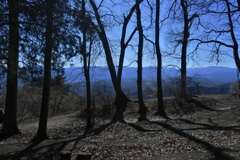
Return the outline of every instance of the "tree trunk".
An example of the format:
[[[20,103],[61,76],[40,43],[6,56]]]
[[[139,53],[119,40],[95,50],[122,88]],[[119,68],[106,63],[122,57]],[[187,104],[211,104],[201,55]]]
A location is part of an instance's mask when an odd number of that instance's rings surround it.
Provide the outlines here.
[[[87,122],[86,131],[92,128],[91,115],[92,115],[91,110],[91,92],[90,75],[89,71],[90,63],[90,54],[88,56],[86,49],[87,37],[86,39],[87,33],[87,29],[85,25],[82,26],[83,38],[83,42],[81,47],[81,51],[83,56],[84,66],[84,72],[86,83],[87,101]],[[82,9],[83,19],[85,19],[86,12],[85,7],[85,0],[82,0]],[[91,50],[91,45],[89,49]],[[90,53],[90,51],[88,52]]]
[[[1,136],[5,137],[9,137],[16,134],[20,133],[20,132],[17,125],[17,118],[16,114],[17,110],[17,102],[18,82],[18,55],[19,49],[18,51],[19,43],[19,24],[18,20],[19,10],[18,1],[14,0],[10,0],[8,1],[9,9],[9,45],[8,49],[7,72],[7,80],[6,93],[5,112],[5,116],[3,126],[1,133]]]
[[[155,46],[157,58],[157,93],[158,105],[158,109],[156,115],[158,115],[165,118],[168,118],[165,112],[163,99],[162,82],[162,56],[160,48],[160,29],[159,25],[160,21],[160,0],[156,0],[156,12],[155,29]]]
[[[187,96],[186,83],[186,69],[187,65],[186,61],[187,53],[187,48],[189,33],[189,29],[188,25],[189,21],[188,18],[188,14],[187,7],[185,3],[185,0],[181,0],[181,6],[183,10],[184,20],[184,33],[182,42],[182,46],[181,61],[181,74],[180,91],[180,97],[186,100]]]
[[[87,98],[87,129],[93,128],[92,127],[92,123],[91,121],[92,117],[91,102],[92,104],[91,99],[91,87],[90,76],[88,64],[84,64],[84,71],[86,82]],[[84,61],[87,61],[86,57],[85,59],[84,57]]]
[[[46,47],[44,61],[44,74],[43,87],[42,96],[41,109],[39,123],[38,130],[35,136],[32,141],[36,142],[46,140],[44,139],[48,139],[47,130],[48,113],[49,109],[50,86],[51,78],[51,61],[52,53],[53,41],[52,37],[53,33],[53,0],[46,0],[46,9],[47,17],[46,36]]]
[[[133,14],[136,9],[137,5],[138,5],[144,0],[141,0],[137,2],[131,9],[126,17],[124,17],[124,21],[122,29],[121,41],[120,42],[121,48],[119,62],[118,70],[118,74],[117,76],[119,80],[120,85],[121,85],[122,75],[124,59],[125,55],[125,51],[129,43],[133,37],[137,30],[137,28],[135,28],[131,34],[126,42],[125,41],[127,29],[127,26]]]
[[[231,13],[230,5],[228,0],[225,0],[227,8],[228,18],[229,22],[230,32],[233,43],[233,55],[237,69],[238,69],[238,72],[240,72],[240,61],[238,51],[238,42],[235,35],[234,28],[232,20]],[[240,4],[240,1],[238,1],[239,2]]]
[[[117,94],[116,95],[115,102],[114,102],[116,106],[116,110],[113,117],[111,122],[114,123],[118,122],[125,123],[125,121],[123,115],[126,109],[127,104],[129,100],[123,92],[120,93],[120,92]]]
[[[240,93],[240,82],[239,78],[240,70],[240,62],[238,50],[239,49],[238,42],[235,35],[234,28],[232,20],[231,13],[230,4],[228,0],[225,0],[227,8],[228,17],[229,21],[230,32],[233,43],[233,55],[236,66],[238,70],[238,84],[239,82],[238,86],[239,84],[238,89],[238,93]],[[238,0],[239,9],[240,11],[240,0]]]
[[[138,94],[139,109],[138,113],[140,114],[139,121],[145,121],[147,120],[147,116],[146,115],[148,110],[144,103],[143,98],[142,81],[142,65],[143,47],[143,30],[141,20],[141,11],[139,5],[139,3],[136,8],[137,14],[137,26],[139,34],[138,54],[138,67],[137,76]],[[136,3],[138,3],[138,0],[136,0]]]
[[[240,12],[240,0],[237,0],[238,4],[238,9]]]
[[[118,122],[116,121],[125,122],[123,118],[123,114],[126,109],[126,106],[129,101],[130,101],[127,97],[122,90],[120,83],[120,81],[117,76],[116,73],[115,68],[112,57],[110,47],[103,24],[102,24],[100,16],[98,12],[98,7],[97,9],[96,5],[93,0],[90,0],[91,5],[94,11],[96,19],[97,20],[99,29],[98,28],[96,29],[99,36],[102,42],[103,47],[105,52],[106,59],[112,82],[115,90],[116,96],[114,104],[116,105],[116,111],[112,120],[113,123]]]

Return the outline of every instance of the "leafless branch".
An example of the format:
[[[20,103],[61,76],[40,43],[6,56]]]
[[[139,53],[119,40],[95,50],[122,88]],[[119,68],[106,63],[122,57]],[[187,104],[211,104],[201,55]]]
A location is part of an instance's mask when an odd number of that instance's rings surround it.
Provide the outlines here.
[[[129,67],[130,66],[135,62],[137,62],[137,60],[133,60],[135,61],[129,62],[131,63],[123,67]]]
[[[133,32],[132,32],[130,36],[125,44],[125,47],[128,46],[128,45],[133,37],[137,30],[137,27],[136,27]]]
[[[168,9],[168,13],[167,17],[165,17],[162,21],[161,19],[161,23],[162,23],[168,19],[169,19],[171,13],[174,6],[176,2],[176,0],[174,0],[174,1],[171,6],[169,10]]]
[[[205,41],[198,39],[190,39],[190,41],[199,41],[201,43],[216,43],[220,45],[222,45],[226,47],[232,48],[235,46],[227,44],[223,42],[217,40],[213,40]]]

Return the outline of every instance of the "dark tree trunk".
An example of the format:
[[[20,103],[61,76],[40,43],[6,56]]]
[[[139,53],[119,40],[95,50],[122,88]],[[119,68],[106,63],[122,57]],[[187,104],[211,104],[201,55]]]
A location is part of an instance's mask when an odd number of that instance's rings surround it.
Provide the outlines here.
[[[184,29],[183,33],[184,33],[182,42],[182,46],[181,61],[181,72],[180,89],[180,97],[184,99],[184,101],[187,97],[186,82],[186,70],[187,64],[186,60],[187,54],[187,47],[189,34],[189,30],[188,23],[189,23],[188,16],[187,6],[185,0],[181,0],[181,6],[183,10],[184,20]]]
[[[239,82],[238,86],[239,84],[238,88],[239,92],[237,93],[240,93],[240,82],[239,78],[240,70],[240,62],[238,50],[239,49],[238,42],[235,35],[234,28],[232,20],[231,13],[230,4],[228,0],[225,0],[227,8],[229,23],[230,30],[231,36],[233,43],[233,55],[236,66],[238,70],[238,84]],[[238,0],[239,9],[240,11],[240,0]]]
[[[91,99],[91,86],[90,77],[89,64],[88,64],[85,62],[84,63],[84,73],[86,81],[86,85],[87,97],[87,129],[93,128],[92,127],[92,120],[91,122],[92,117],[91,102],[92,104]],[[85,56],[84,61],[86,61],[87,61],[86,57]],[[91,58],[89,57],[88,57],[89,59]]]
[[[17,109],[17,101],[18,81],[18,55],[19,49],[18,51],[19,43],[19,24],[18,20],[19,10],[18,1],[16,0],[10,0],[8,1],[9,9],[9,44],[8,48],[7,73],[7,80],[6,93],[5,112],[5,116],[4,120],[3,127],[1,132],[1,136],[8,137],[20,133],[20,132],[17,125],[17,119],[16,115]]]
[[[146,115],[148,110],[144,103],[143,98],[142,81],[142,65],[143,47],[143,31],[141,19],[141,11],[139,5],[139,3],[136,8],[137,16],[137,26],[139,35],[138,54],[138,67],[137,76],[138,94],[139,109],[138,113],[140,114],[139,121],[145,121],[147,120],[147,116]],[[138,0],[136,0],[136,3],[138,3]]]
[[[156,115],[158,115],[165,118],[168,118],[165,112],[163,99],[162,82],[162,56],[160,48],[160,29],[159,25],[160,21],[160,0],[156,0],[156,12],[155,29],[155,46],[157,58],[157,93],[158,105],[158,109]]]
[[[238,72],[240,72],[240,61],[238,51],[238,42],[235,35],[234,28],[232,20],[231,13],[230,5],[228,0],[225,0],[227,8],[228,18],[229,22],[230,32],[233,43],[233,55],[237,69],[238,69]],[[239,5],[240,4],[240,0],[238,0]]]
[[[92,128],[92,124],[91,119],[92,121],[91,104],[91,92],[90,75],[89,69],[90,65],[90,54],[88,56],[86,49],[87,37],[86,39],[87,33],[87,29],[85,25],[82,26],[83,38],[83,42],[81,48],[81,53],[83,56],[84,66],[84,72],[86,83],[87,102],[87,122],[86,131],[88,131],[88,129]],[[82,9],[83,19],[85,19],[86,12],[85,7],[85,0],[82,0]],[[89,49],[91,50],[91,44]],[[90,51],[88,52],[90,53]]]
[[[240,0],[237,0],[238,4],[238,9],[240,12]]]
[[[32,141],[36,142],[46,140],[44,139],[48,139],[47,130],[48,113],[49,109],[50,86],[51,78],[51,59],[52,55],[53,39],[52,37],[53,33],[53,0],[46,0],[46,9],[47,17],[46,36],[46,48],[44,56],[44,74],[43,85],[42,96],[41,109],[39,123],[38,130],[35,136]]]
[[[112,57],[110,47],[103,24],[102,24],[100,16],[98,12],[98,7],[97,9],[96,5],[93,0],[90,0],[91,5],[94,11],[96,19],[98,23],[98,27],[100,27],[96,29],[99,36],[102,42],[103,47],[105,52],[107,64],[108,64],[108,67],[113,85],[115,90],[116,96],[114,104],[116,105],[116,111],[113,118],[112,122],[114,123],[118,121],[123,122],[125,122],[123,118],[123,114],[126,109],[126,106],[129,101],[129,100],[122,90],[120,83],[120,81],[117,76],[116,73],[115,68]]]
[[[129,43],[133,37],[137,30],[137,28],[134,29],[132,33],[129,37],[127,41],[125,42],[127,27],[128,24],[133,14],[136,9],[136,6],[140,4],[143,0],[138,1],[134,6],[133,6],[129,12],[129,13],[125,18],[124,16],[124,21],[122,29],[121,43],[120,41],[121,48],[119,61],[118,72],[118,76],[117,76],[119,80],[120,85],[121,85],[122,75],[124,59],[125,55],[125,51]]]
[[[116,106],[116,110],[113,117],[111,122],[114,123],[118,122],[125,123],[125,121],[123,115],[126,109],[127,104],[129,101],[129,100],[123,92],[118,92],[120,93],[116,94],[115,102],[114,102]]]

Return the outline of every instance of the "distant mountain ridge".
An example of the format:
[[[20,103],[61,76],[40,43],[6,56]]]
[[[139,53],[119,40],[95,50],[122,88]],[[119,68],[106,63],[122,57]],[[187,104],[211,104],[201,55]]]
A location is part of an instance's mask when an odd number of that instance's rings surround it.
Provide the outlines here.
[[[193,76],[197,76],[206,79],[214,81],[223,82],[232,82],[237,80],[237,69],[233,68],[224,67],[218,66],[210,66],[212,67],[198,68],[188,68],[187,71],[187,75],[191,77]],[[82,67],[72,67],[68,68],[65,68],[65,75],[68,82],[79,82],[83,80],[84,80]],[[93,81],[104,80],[109,80],[111,79],[110,74],[107,67],[92,67],[91,70],[91,76]],[[136,79],[137,77],[137,68],[135,67],[124,67],[123,72],[122,78],[123,80],[132,79]],[[144,67],[143,70],[143,79],[148,80],[152,80],[156,79],[156,67]],[[178,69],[174,68],[163,68],[162,72],[163,78],[164,79],[170,77],[176,77],[180,75],[180,73]]]

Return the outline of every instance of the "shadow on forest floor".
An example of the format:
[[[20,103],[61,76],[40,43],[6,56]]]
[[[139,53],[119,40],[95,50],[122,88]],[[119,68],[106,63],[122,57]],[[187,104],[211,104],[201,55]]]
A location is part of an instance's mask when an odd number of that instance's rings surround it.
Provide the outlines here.
[[[71,144],[71,148],[70,150],[68,146],[69,151],[73,151],[77,146],[79,141],[85,139],[85,138],[97,135],[104,131],[106,128],[113,124],[114,123],[107,123],[95,129],[94,129],[87,134],[83,134],[79,136],[72,139],[63,139],[59,140],[55,139],[51,139],[40,142],[29,142],[25,148],[24,148],[20,151],[16,152],[13,154],[0,155],[0,159],[8,160],[19,160],[26,157],[29,159],[34,160],[34,159],[38,160],[39,158],[43,158],[47,160],[58,159],[60,158],[60,153],[65,150],[68,145]],[[35,154],[39,154],[38,156]]]
[[[167,130],[172,132],[179,136],[183,137],[188,140],[195,142],[195,143],[200,145],[203,147],[210,153],[215,157],[211,159],[214,160],[235,160],[235,158],[228,155],[224,153],[224,151],[233,152],[239,152],[237,151],[226,148],[220,148],[215,146],[208,142],[193,136],[183,131],[188,130],[198,130],[196,129],[203,130],[203,129],[210,130],[222,130],[224,131],[225,130],[240,131],[240,129],[236,129],[239,128],[240,128],[240,126],[231,127],[213,126],[208,124],[196,123],[188,120],[180,119],[183,123],[184,122],[188,124],[204,126],[202,127],[204,128],[185,129],[184,130],[175,128],[168,124],[160,122],[154,121],[149,121],[146,123],[155,124],[156,124],[162,127]],[[128,124],[128,125],[139,131],[144,132],[150,132],[155,130],[151,130],[145,129],[139,125],[131,123]]]
[[[117,138],[130,135],[129,137],[125,137],[127,141],[132,138],[130,134],[137,135],[133,138],[133,142],[136,142],[138,136],[148,136],[152,134],[159,135],[172,133],[174,137],[178,136],[185,140],[189,141],[204,149],[210,156],[212,160],[222,160],[220,159],[229,160],[233,160],[239,158],[240,154],[237,154],[238,157],[232,156],[232,153],[239,152],[240,149],[238,145],[232,148],[225,144],[221,145],[222,147],[208,139],[199,136],[198,133],[210,132],[221,142],[221,134],[215,135],[215,132],[229,132],[226,140],[234,139],[239,140],[239,137],[233,137],[240,134],[240,129],[239,120],[240,108],[236,107],[228,110],[219,110],[210,108],[202,103],[194,100],[194,103],[203,109],[209,111],[210,114],[206,116],[204,112],[193,116],[189,116],[185,118],[180,118],[168,120],[151,120],[146,122],[128,123],[121,124],[117,123],[108,123],[100,125],[96,128],[90,130],[85,134],[81,132],[76,133],[77,131],[71,136],[65,133],[64,137],[59,136],[59,137],[46,140],[40,143],[30,143],[22,142],[18,138],[17,136],[11,140],[15,141],[10,143],[8,140],[2,140],[0,148],[5,147],[8,152],[4,152],[1,149],[0,159],[6,160],[31,159],[60,159],[60,153],[63,151],[78,152],[80,147],[87,145],[99,147],[99,137],[103,137],[106,133],[111,136],[114,134],[120,134],[112,137]],[[109,139],[113,141],[113,145],[119,145],[118,147],[122,145],[118,139]],[[144,143],[140,141],[139,143],[128,143],[131,145],[136,145]],[[25,138],[24,135],[20,136],[21,140]],[[59,129],[62,130],[67,129],[63,127]],[[71,130],[77,129],[73,127],[69,129]],[[114,143],[118,140],[118,144]],[[97,154],[99,150],[95,150]],[[116,132],[116,127],[119,127]],[[16,147],[16,150],[11,148]],[[126,132],[126,135],[122,134]],[[183,156],[186,154],[180,154]],[[173,156],[179,156],[178,154]],[[19,140],[19,143],[16,142]]]
[[[218,126],[202,123],[197,123],[189,120],[183,119],[177,119],[183,123],[193,125],[192,127],[185,129],[181,129],[174,127],[164,122],[154,121],[143,122],[146,124],[152,124],[157,125],[177,135],[195,143],[202,146],[208,152],[213,156],[212,160],[222,160],[220,159],[229,160],[234,160],[235,158],[228,155],[224,152],[235,152],[237,151],[227,148],[217,147],[209,142],[203,140],[187,133],[184,131],[205,130],[216,131],[216,130],[220,131],[227,130],[240,132],[239,126],[226,127],[222,126]],[[44,154],[44,159],[52,159],[54,156],[57,160],[57,156],[59,159],[59,153],[64,150],[65,150],[67,145],[71,144],[72,148],[68,151],[73,151],[77,146],[80,140],[84,140],[85,138],[90,137],[101,134],[106,128],[112,125],[112,123],[107,123],[93,130],[87,134],[80,135],[79,137],[68,140],[52,140],[53,142],[48,144],[44,141],[41,143],[30,143],[27,147],[20,151],[12,155],[9,155],[5,157],[0,156],[0,158],[5,159],[17,160],[26,157],[29,159],[35,159],[35,153],[40,154]],[[158,132],[163,130],[153,129],[149,129],[145,128],[139,123],[127,123],[125,124],[136,130],[142,132]]]

